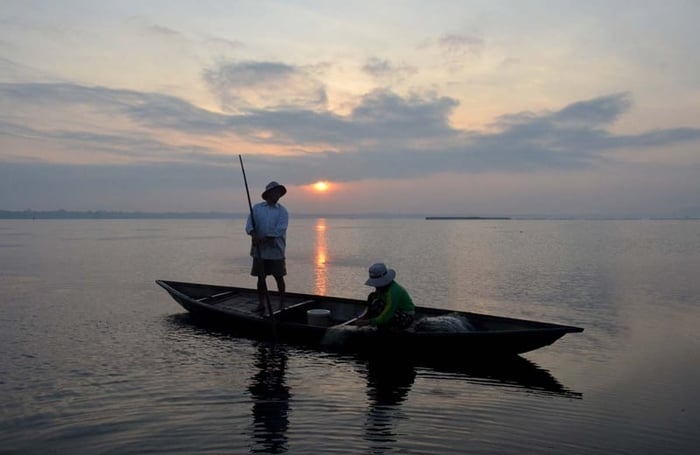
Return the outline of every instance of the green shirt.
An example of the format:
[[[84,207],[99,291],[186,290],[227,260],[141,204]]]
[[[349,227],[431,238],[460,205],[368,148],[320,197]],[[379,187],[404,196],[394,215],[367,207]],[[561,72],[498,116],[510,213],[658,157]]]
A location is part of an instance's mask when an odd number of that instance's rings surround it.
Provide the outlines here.
[[[374,326],[384,325],[390,322],[398,310],[411,314],[415,314],[415,307],[410,296],[406,290],[394,280],[388,287],[377,292],[375,296],[385,302],[383,310],[378,316],[369,320],[369,323]]]

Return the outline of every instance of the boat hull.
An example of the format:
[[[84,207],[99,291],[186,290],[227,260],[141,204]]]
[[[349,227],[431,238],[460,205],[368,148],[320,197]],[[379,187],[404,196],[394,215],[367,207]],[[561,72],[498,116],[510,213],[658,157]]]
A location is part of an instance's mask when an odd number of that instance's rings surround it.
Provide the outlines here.
[[[404,331],[383,330],[372,327],[358,327],[353,324],[366,308],[366,302],[361,300],[297,293],[285,294],[286,309],[275,311],[272,317],[255,312],[258,301],[255,289],[215,285],[158,280],[157,284],[163,288],[197,320],[223,328],[237,335],[258,339],[268,339],[340,352],[373,353],[385,351],[395,355],[436,359],[454,357],[456,353],[464,357],[502,356],[522,354],[551,344],[566,334],[580,332],[583,328],[542,322],[417,306],[415,327]],[[447,317],[468,321],[468,330],[441,329],[419,330],[424,322],[432,322]],[[319,320],[311,317],[310,310],[326,314],[328,318]],[[269,292],[271,303],[277,305],[278,293]]]

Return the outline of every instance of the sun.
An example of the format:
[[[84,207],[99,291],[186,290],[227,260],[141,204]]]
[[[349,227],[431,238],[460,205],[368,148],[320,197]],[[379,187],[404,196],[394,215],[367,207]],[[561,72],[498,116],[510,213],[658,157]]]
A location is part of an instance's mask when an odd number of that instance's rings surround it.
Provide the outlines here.
[[[328,191],[330,188],[330,184],[326,181],[317,181],[317,182],[313,184],[313,189],[318,192],[322,193]]]

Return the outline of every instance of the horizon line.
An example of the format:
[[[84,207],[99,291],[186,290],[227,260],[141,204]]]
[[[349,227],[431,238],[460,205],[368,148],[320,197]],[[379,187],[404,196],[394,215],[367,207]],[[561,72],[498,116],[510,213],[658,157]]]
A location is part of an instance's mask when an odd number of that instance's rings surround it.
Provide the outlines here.
[[[69,210],[65,209],[47,210],[40,210],[27,209],[23,210],[0,210],[0,219],[168,219],[242,219],[248,216],[248,212],[196,211],[171,211],[159,212],[155,211],[99,210]],[[415,213],[388,213],[367,212],[363,213],[302,213],[294,214],[294,218],[393,218],[400,219],[417,218],[427,220],[482,221],[539,220],[700,220],[699,216],[628,216],[576,215],[546,215],[540,214],[518,215],[430,215]]]

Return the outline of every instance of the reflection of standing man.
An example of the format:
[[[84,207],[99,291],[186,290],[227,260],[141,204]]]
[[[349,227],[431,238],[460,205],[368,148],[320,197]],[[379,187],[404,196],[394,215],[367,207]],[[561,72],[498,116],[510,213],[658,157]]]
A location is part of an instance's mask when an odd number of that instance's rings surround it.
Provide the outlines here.
[[[255,365],[258,369],[249,388],[254,401],[252,410],[254,421],[253,434],[255,441],[263,445],[261,449],[252,452],[281,453],[288,451],[286,433],[289,421],[288,416],[290,392],[285,383],[285,377],[287,354],[283,348],[273,345],[259,344]]]
[[[267,185],[265,190],[262,194],[263,201],[252,207],[252,212],[248,217],[246,225],[246,234],[251,235],[252,241],[251,256],[253,256],[253,263],[251,271],[251,276],[257,276],[257,287],[259,302],[257,311],[265,312],[265,296],[267,289],[266,276],[272,275],[276,281],[280,299],[279,304],[281,309],[284,308],[286,264],[285,260],[286,234],[289,217],[286,208],[278,202],[281,197],[285,195],[287,191],[285,187],[274,180]]]

